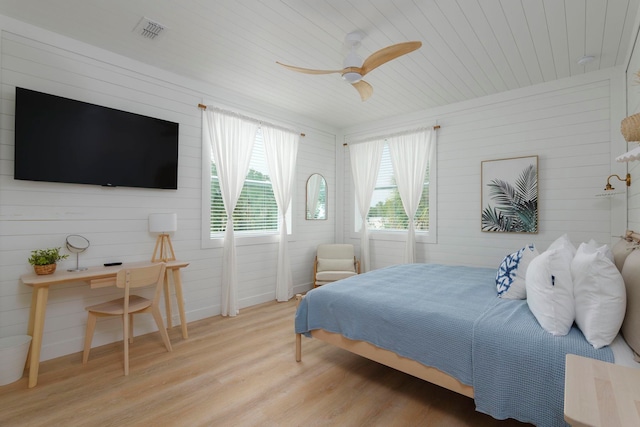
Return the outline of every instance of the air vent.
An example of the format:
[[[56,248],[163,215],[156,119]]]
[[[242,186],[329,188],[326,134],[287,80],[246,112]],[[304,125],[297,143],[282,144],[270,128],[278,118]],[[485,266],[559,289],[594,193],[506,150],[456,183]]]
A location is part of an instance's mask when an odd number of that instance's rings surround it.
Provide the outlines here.
[[[143,17],[136,26],[133,31],[142,36],[146,38],[154,39],[158,36],[164,31],[166,27],[162,24],[151,20],[145,17]]]

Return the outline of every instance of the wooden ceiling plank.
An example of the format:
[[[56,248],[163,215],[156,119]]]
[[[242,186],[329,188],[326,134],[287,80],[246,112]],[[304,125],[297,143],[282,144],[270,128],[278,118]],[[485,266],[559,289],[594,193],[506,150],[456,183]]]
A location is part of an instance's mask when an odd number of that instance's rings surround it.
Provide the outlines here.
[[[544,6],[544,3],[539,0],[523,0],[522,4],[527,24],[533,44],[535,52],[542,74],[544,81],[551,81],[558,78],[553,52],[548,19]]]
[[[506,17],[499,0],[483,0],[479,3],[494,33],[497,40],[509,63],[510,68],[513,72],[517,80],[520,87],[531,85],[533,82],[526,67]]]
[[[506,1],[508,2],[501,2],[502,8],[513,39],[518,49],[519,54],[525,66],[532,83],[535,84],[543,82],[544,78],[542,71],[542,66],[538,57],[532,36],[532,32],[526,17],[525,11],[521,2]]]

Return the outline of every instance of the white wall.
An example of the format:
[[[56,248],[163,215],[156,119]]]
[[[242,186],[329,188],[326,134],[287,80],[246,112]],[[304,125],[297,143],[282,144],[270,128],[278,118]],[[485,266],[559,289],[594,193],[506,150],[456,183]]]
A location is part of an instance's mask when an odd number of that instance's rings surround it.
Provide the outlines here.
[[[346,139],[356,139],[359,135],[384,134],[394,130],[439,124],[437,154],[437,244],[417,243],[417,261],[497,267],[504,256],[532,241],[543,251],[556,238],[566,232],[576,244],[593,238],[602,243],[611,243],[613,235],[620,235],[626,227],[626,201],[624,195],[613,197],[595,197],[603,188],[610,173],[623,174],[626,167],[612,160],[625,150],[624,140],[619,131],[619,124],[625,113],[624,72],[620,69],[610,69],[486,97],[445,107],[416,113],[410,117],[390,119],[386,122],[343,130]],[[539,234],[488,233],[480,231],[481,197],[481,161],[532,155],[539,155]],[[353,211],[354,205],[348,153],[345,148],[342,173],[344,178],[344,236],[358,246],[360,237],[354,231]],[[402,262],[404,241],[371,240],[372,264],[374,268]]]
[[[196,105],[205,100],[276,123],[287,125],[307,135],[301,141],[298,157],[296,189],[293,204],[293,235],[289,245],[295,291],[303,291],[311,287],[312,262],[317,244],[334,241],[336,218],[335,130],[309,119],[251,102],[221,88],[199,83],[70,39],[0,16],[1,105],[0,126],[0,337],[26,333],[31,289],[21,283],[18,277],[33,270],[26,261],[32,249],[64,246],[65,236],[79,233],[91,240],[91,246],[81,257],[81,265],[99,265],[108,261],[138,261],[150,259],[156,237],[147,231],[147,214],[157,212],[178,212],[178,230],[172,238],[177,257],[191,263],[182,273],[187,317],[190,321],[220,314],[221,248],[202,249],[200,227],[201,205],[201,112]],[[22,87],[176,122],[180,124],[178,190],[156,190],[20,181],[13,180],[14,137],[14,103],[16,86]],[[111,298],[114,290],[90,290],[83,282],[57,286],[49,293],[42,360],[82,350],[86,318],[85,306]],[[248,239],[238,245],[239,301],[241,307],[275,299],[275,284],[277,244],[254,244]],[[305,221],[304,216],[305,182],[312,173],[323,173],[329,185],[329,219],[325,221]],[[98,324],[94,345],[120,340],[120,323],[107,320]],[[152,320],[137,322],[138,332],[153,330]],[[75,259],[70,258],[57,266],[62,269],[75,266]]]

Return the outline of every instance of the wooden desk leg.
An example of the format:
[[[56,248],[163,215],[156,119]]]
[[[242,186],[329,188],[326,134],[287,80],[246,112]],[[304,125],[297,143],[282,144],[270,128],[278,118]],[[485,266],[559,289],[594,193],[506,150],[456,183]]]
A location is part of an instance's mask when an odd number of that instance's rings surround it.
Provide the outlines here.
[[[48,287],[42,287],[34,288],[32,298],[32,306],[30,310],[31,315],[28,328],[32,338],[29,356],[29,376],[28,387],[31,388],[37,385],[38,374],[43,332],[48,294]]]
[[[177,303],[180,317],[183,340],[188,338],[187,324],[184,306],[184,302],[182,289],[181,278],[179,269],[173,269],[174,286],[175,288]]]
[[[172,323],[171,304],[170,297],[169,274],[169,270],[167,269],[165,273],[164,284],[164,294],[166,314],[167,329],[172,328]]]
[[[33,337],[35,319],[35,315],[37,302],[37,297],[38,293],[36,288],[33,288],[32,293],[28,325],[27,335]],[[29,348],[25,365],[25,370],[28,370],[30,365],[31,355],[32,349],[31,351],[33,340],[29,347]]]

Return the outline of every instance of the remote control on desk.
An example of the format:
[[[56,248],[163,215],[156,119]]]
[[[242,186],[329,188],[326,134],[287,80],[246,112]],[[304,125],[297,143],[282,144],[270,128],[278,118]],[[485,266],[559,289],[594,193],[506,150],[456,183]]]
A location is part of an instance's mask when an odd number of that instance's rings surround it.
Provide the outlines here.
[[[112,262],[110,263],[104,263],[104,265],[105,267],[114,266],[122,265],[122,262]]]

